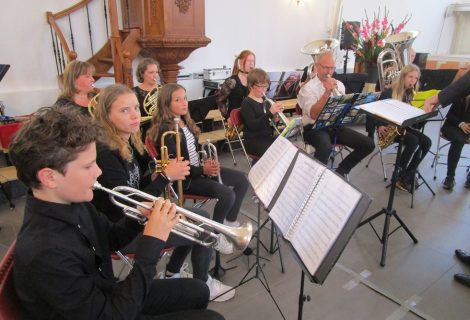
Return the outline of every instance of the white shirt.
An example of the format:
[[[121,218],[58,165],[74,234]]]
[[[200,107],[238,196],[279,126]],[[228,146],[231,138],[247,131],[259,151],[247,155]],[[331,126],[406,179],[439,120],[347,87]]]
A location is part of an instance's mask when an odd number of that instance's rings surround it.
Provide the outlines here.
[[[305,125],[312,124],[316,121],[310,117],[310,111],[312,107],[321,97],[325,91],[323,84],[318,77],[314,77],[313,79],[309,80],[306,84],[302,86],[297,96],[297,101],[299,105],[302,110],[302,124]],[[345,87],[343,83],[337,80],[337,89],[341,94],[345,94]]]

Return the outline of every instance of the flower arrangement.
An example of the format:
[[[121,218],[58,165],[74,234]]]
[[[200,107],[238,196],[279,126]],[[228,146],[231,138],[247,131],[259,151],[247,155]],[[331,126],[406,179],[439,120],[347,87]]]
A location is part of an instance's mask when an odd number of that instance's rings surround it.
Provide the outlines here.
[[[378,12],[374,14],[373,21],[370,20],[366,10],[365,11],[365,19],[362,19],[361,28],[350,23],[346,23],[345,27],[352,34],[355,43],[353,47],[358,61],[368,63],[377,63],[377,57],[384,48],[384,40],[387,36],[401,32],[412,16],[407,14],[395,29],[392,22],[388,20],[388,12],[386,7],[382,18],[380,15],[380,6]]]

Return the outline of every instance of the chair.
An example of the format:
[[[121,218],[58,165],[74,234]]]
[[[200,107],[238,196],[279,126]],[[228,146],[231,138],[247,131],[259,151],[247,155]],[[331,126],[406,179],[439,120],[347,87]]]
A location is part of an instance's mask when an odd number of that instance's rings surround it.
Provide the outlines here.
[[[447,161],[443,162],[440,162],[439,159],[442,156],[446,156],[445,154],[441,153],[441,150],[450,145],[452,143],[440,132],[437,143],[436,153],[435,153],[433,161],[430,167],[434,169],[433,179],[436,180],[437,176],[437,166],[440,165],[447,165]],[[470,164],[468,165],[461,165],[461,164],[457,166],[460,167],[466,167],[466,171],[469,172],[470,170]],[[463,156],[461,154],[460,159],[470,159],[469,157]],[[445,140],[445,143],[441,145],[441,140]],[[468,141],[466,145],[470,144]],[[441,127],[442,129],[442,125],[441,123]]]
[[[16,320],[23,319],[23,308],[14,288],[13,277],[14,251],[16,243],[17,241],[13,241],[8,250],[3,258],[0,263],[0,320]]]
[[[241,116],[241,112],[240,108],[234,108],[230,113],[230,121],[234,128],[236,133],[237,140],[240,144],[250,167],[251,169],[251,162],[247,152],[243,143],[243,139],[241,136],[241,131],[240,129],[243,125],[243,120]],[[229,144],[230,146],[230,141]]]
[[[15,207],[14,203],[12,201],[11,196],[7,190],[6,189],[4,184],[8,182],[18,180],[17,175],[16,168],[13,166],[6,166],[8,167],[4,167],[0,168],[0,188],[9,203],[10,208],[12,211]]]

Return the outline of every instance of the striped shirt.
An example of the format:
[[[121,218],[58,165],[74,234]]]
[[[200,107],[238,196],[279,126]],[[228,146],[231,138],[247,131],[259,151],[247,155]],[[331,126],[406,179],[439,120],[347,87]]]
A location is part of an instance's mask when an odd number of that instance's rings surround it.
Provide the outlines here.
[[[187,126],[183,128],[182,129],[185,136],[188,150],[190,165],[193,166],[200,166],[199,157],[198,153],[196,149],[195,138],[194,134],[189,130]]]

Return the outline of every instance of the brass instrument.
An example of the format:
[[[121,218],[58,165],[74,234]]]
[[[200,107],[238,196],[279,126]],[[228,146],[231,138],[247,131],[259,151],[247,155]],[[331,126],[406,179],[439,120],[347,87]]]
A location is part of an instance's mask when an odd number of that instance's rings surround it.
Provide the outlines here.
[[[380,149],[384,149],[391,145],[395,140],[398,135],[401,135],[405,134],[406,130],[404,129],[400,129],[396,126],[392,125],[388,125],[386,129],[386,134],[378,137],[377,145],[378,145]],[[415,94],[415,91],[412,85],[410,87],[406,89],[405,94],[405,99],[404,99],[406,103],[410,104]]]
[[[341,96],[342,94],[337,87],[335,87],[332,92],[333,96]],[[327,78],[331,78],[331,75],[329,74],[327,74]]]
[[[248,222],[239,227],[229,227],[199,215],[181,207],[176,206],[179,221],[171,231],[176,234],[206,247],[212,247],[216,246],[219,240],[219,236],[216,232],[224,235],[232,242],[237,249],[244,250],[248,245],[251,239],[253,232],[252,224]],[[140,223],[145,224],[147,220],[146,216],[139,211],[136,206],[152,210],[152,206],[140,201],[153,202],[161,198],[153,196],[136,189],[126,186],[119,186],[112,189],[105,188],[100,183],[95,182],[93,188],[99,190],[109,193],[111,202],[117,206],[123,208],[124,214],[129,217],[136,220]],[[136,200],[132,197],[139,197],[141,201]],[[126,204],[117,200],[117,198],[128,203]]]
[[[289,120],[288,119],[283,112],[278,112],[278,113],[273,116],[276,117],[282,122],[282,123],[286,128],[289,124]],[[269,109],[273,104],[277,103],[265,95],[263,97],[268,104],[269,104]],[[271,120],[270,119],[271,124],[278,134],[280,134],[280,132],[277,127],[275,122]]]
[[[217,163],[219,163],[218,158],[217,149],[215,145],[211,143],[209,139],[208,138],[204,144],[202,144],[201,151],[199,151],[201,158],[202,164],[204,164],[204,162],[208,160],[212,160],[216,162]],[[217,177],[219,184],[223,184],[220,173],[220,169]]]
[[[384,39],[385,44],[390,46],[392,48],[386,48],[379,54],[377,59],[378,75],[380,87],[380,91],[384,91],[398,77],[401,69],[406,65],[412,63],[411,58],[411,48],[414,41],[420,32],[416,31],[410,31],[408,32],[403,32],[391,35]]]
[[[308,66],[307,73],[307,78],[306,82],[315,77],[315,73],[314,66],[317,61],[318,56],[324,52],[329,51],[334,51],[338,47],[340,43],[337,39],[330,38],[328,39],[321,39],[313,41],[307,44],[301,49],[301,53],[311,55],[313,62]]]
[[[158,110],[158,108],[157,104],[159,93],[161,88],[162,87],[158,86],[148,92],[144,99],[143,104],[143,108],[146,113],[146,115],[142,115],[141,122],[145,122],[150,121],[154,113],[155,114]]]
[[[167,146],[165,144],[165,138],[170,135],[174,135],[176,142],[176,157],[178,162],[181,157],[181,139],[179,131],[179,124],[180,118],[176,116],[174,120],[175,126],[175,131],[168,131],[162,134],[161,139],[161,159],[157,161],[157,172],[162,173],[168,164],[170,160]],[[183,206],[183,191],[182,180],[177,180],[177,192],[178,198],[177,198],[179,206]],[[169,198],[170,194],[170,190],[171,186],[167,186],[169,187],[165,189],[165,198]]]
[[[88,111],[92,118],[94,118],[94,109],[98,103],[99,94],[99,90],[98,89],[94,89],[95,93],[94,95],[90,100],[87,107],[88,109]]]

